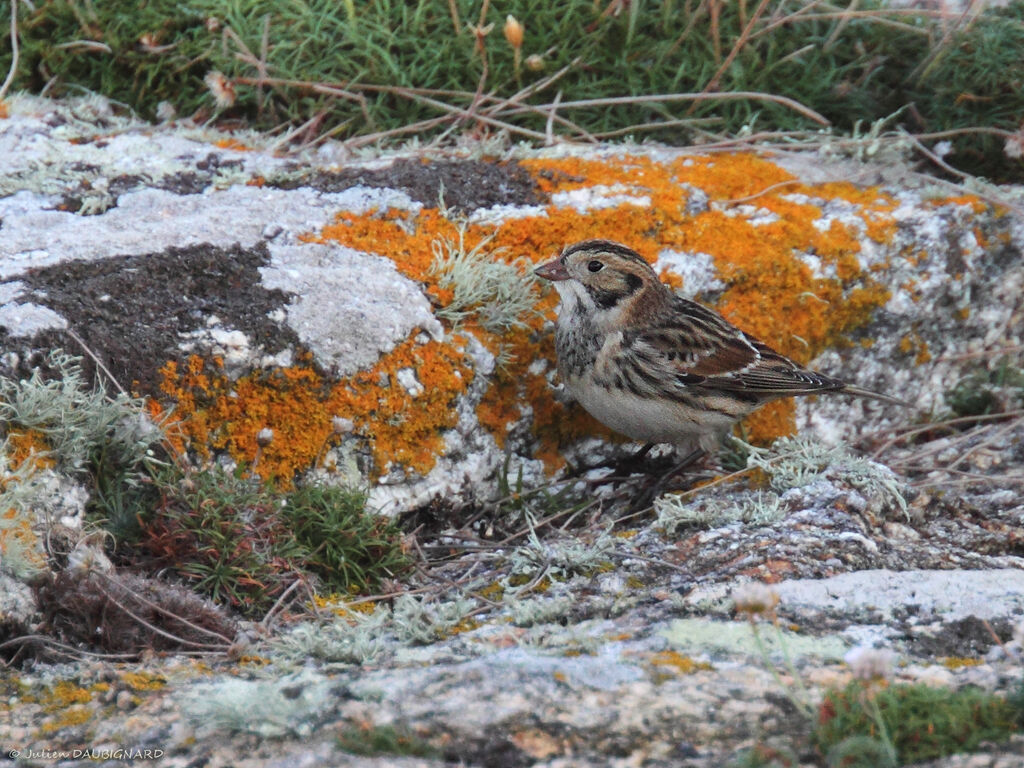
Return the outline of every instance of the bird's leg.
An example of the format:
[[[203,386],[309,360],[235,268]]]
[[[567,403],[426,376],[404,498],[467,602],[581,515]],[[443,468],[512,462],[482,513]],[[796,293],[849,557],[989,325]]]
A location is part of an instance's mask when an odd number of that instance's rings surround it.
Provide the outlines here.
[[[674,465],[670,470],[659,477],[657,481],[647,488],[641,491],[633,500],[631,507],[634,511],[645,509],[651,505],[656,497],[665,490],[671,480],[685,469],[698,461],[708,453],[705,449],[698,447],[691,451],[679,462]]]
[[[598,469],[615,469],[614,476],[630,475],[643,470],[643,461],[647,455],[654,447],[656,443],[647,443],[632,455],[621,459],[609,459],[593,465],[588,465],[571,468],[570,476],[579,476],[587,472]]]

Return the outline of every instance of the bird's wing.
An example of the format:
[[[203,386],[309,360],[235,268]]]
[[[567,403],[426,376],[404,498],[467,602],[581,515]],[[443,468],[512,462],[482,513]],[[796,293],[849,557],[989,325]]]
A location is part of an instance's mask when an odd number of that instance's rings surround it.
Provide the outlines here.
[[[646,368],[655,376],[685,390],[700,387],[736,392],[745,392],[766,398],[842,389],[842,382],[801,367],[761,342],[737,329],[711,310],[680,298],[673,302],[671,311],[653,323],[622,333],[622,358],[635,361],[635,366]]]

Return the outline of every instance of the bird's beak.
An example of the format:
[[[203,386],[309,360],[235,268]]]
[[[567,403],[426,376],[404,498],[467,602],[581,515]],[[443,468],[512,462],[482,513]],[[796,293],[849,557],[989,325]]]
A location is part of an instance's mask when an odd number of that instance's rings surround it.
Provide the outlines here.
[[[560,281],[569,279],[570,276],[560,259],[556,259],[538,267],[534,270],[534,274],[551,281]]]

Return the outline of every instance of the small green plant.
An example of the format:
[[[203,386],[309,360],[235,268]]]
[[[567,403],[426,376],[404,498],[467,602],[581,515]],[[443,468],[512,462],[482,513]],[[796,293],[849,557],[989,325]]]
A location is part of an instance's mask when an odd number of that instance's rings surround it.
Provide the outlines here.
[[[383,756],[439,757],[439,751],[409,729],[389,725],[385,726],[357,726],[342,731],[337,738],[337,744],[340,749],[351,754],[370,757]]]
[[[983,415],[1002,412],[1017,407],[1024,401],[1024,370],[1017,366],[1012,365],[1009,357],[1004,357],[990,370],[977,371],[968,375],[959,381],[955,387],[946,394],[946,398],[953,413],[958,417]]]
[[[240,478],[218,467],[182,476],[175,474],[160,478],[161,499],[153,514],[146,520],[141,547],[150,556],[173,569],[191,583],[194,589],[249,615],[256,615],[268,608],[293,579],[297,578],[303,549],[293,538],[278,516],[281,501],[276,494],[255,481]]]
[[[729,761],[726,768],[795,768],[800,765],[800,761],[793,751],[787,748],[774,747],[763,744],[759,744],[742,750]]]
[[[316,115],[341,138],[369,134],[434,135],[457,127],[506,129],[536,141],[548,137],[548,120],[559,111],[553,127],[581,140],[644,132],[666,142],[690,141],[711,116],[717,132],[735,135],[754,123],[763,131],[819,130],[823,116],[843,132],[899,112],[900,125],[867,145],[868,150],[893,137],[900,126],[939,132],[956,129],[953,160],[1005,176],[1021,170],[1002,153],[1007,135],[1017,131],[1024,103],[1017,82],[1022,78],[1023,12],[1018,3],[957,18],[865,0],[853,12],[775,0],[749,7],[747,3],[634,3],[622,14],[589,0],[544,4],[519,0],[495,7],[480,21],[487,29],[511,12],[526,25],[519,46],[495,34],[476,37],[479,8],[465,0],[422,0],[412,5],[390,2],[360,3],[358,12],[340,13],[334,0],[288,3],[254,0],[226,4],[217,0],[155,0],[136,7],[117,3],[17,3],[19,54],[13,87],[62,96],[79,87],[107,94],[149,119],[174,107],[180,115],[226,114],[266,129],[286,121],[297,127]],[[579,104],[580,99],[667,95],[637,103]],[[0,73],[12,66],[10,46],[0,49]],[[717,94],[759,93],[765,97],[717,99]],[[706,94],[704,99],[670,98],[686,92]],[[793,100],[822,114],[792,108]]]
[[[307,554],[303,554],[304,568],[316,574],[325,589],[347,593],[354,589],[360,591],[375,588],[383,578],[393,578],[407,569],[411,564],[401,545],[402,533],[393,519],[367,513],[366,496],[362,491],[313,483],[301,486],[285,495],[279,517]]]
[[[409,565],[401,547],[400,532],[392,522],[365,512],[365,496],[352,490],[309,485],[288,493],[274,490],[253,479],[239,477],[216,467],[182,476],[172,473],[157,480],[161,498],[153,514],[147,518],[141,547],[151,556],[171,567],[191,582],[195,589],[252,616],[266,610],[290,583],[307,572],[315,577],[322,589],[347,593],[370,591],[385,577],[396,575]]]
[[[815,744],[831,766],[896,766],[934,759],[960,752],[970,752],[986,741],[1003,741],[1020,728],[1018,713],[1006,698],[973,687],[952,691],[920,684],[887,685],[857,680],[841,689],[830,691],[823,700],[813,738]]]
[[[35,525],[37,514],[28,510],[52,508],[46,501],[49,484],[40,481],[43,469],[48,466],[84,484],[90,493],[85,508],[87,518],[104,526],[120,540],[133,538],[137,533],[138,517],[156,500],[151,481],[153,473],[168,466],[162,427],[149,418],[142,400],[123,393],[110,394],[102,382],[87,383],[81,358],[53,349],[35,367],[28,379],[0,378],[0,511],[11,509],[23,520]],[[31,446],[36,458],[23,456],[26,444]]]

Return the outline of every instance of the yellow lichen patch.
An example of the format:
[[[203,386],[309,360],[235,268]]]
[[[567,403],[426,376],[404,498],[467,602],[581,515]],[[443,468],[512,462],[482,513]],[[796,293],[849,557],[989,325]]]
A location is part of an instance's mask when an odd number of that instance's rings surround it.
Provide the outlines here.
[[[985,663],[985,659],[964,657],[946,657],[941,660],[942,665],[950,669],[957,669],[961,668],[981,665]]]
[[[214,145],[219,148],[238,151],[247,151],[251,149],[249,146],[234,138],[225,138],[214,141]]]
[[[900,352],[907,355],[914,354],[914,365],[921,365],[931,361],[932,357],[927,344],[915,330],[912,333],[904,335],[900,340],[899,345]]]
[[[140,672],[125,671],[120,674],[121,680],[130,688],[137,691],[153,691],[163,689],[166,685],[166,680],[163,676]]]
[[[706,671],[715,669],[710,663],[695,660],[674,650],[655,653],[650,659],[652,667],[672,670],[677,674],[692,674],[698,671]]]
[[[468,387],[473,373],[465,363],[463,350],[454,344],[431,341],[422,344],[413,337],[381,357],[374,367],[339,381],[331,381],[309,365],[255,372],[234,381],[216,364],[192,357],[182,369],[172,362],[162,368],[162,392],[176,402],[175,414],[187,446],[202,454],[221,449],[265,479],[290,487],[296,474],[314,466],[335,439],[333,418],[351,419],[356,433],[368,439],[378,474],[386,471],[394,463],[420,473],[429,471],[443,447],[442,432],[456,425],[454,398]],[[399,380],[399,371],[411,370],[421,389],[411,394]],[[273,433],[269,442],[261,446],[256,438],[267,428]]]
[[[68,681],[59,681],[41,698],[44,711],[51,712],[57,711],[75,704],[86,704],[92,700],[92,695],[89,690]]]
[[[62,729],[81,725],[89,721],[92,717],[94,713],[90,707],[83,705],[73,705],[62,711],[57,715],[43,723],[40,727],[40,732],[44,734],[53,733]]]

